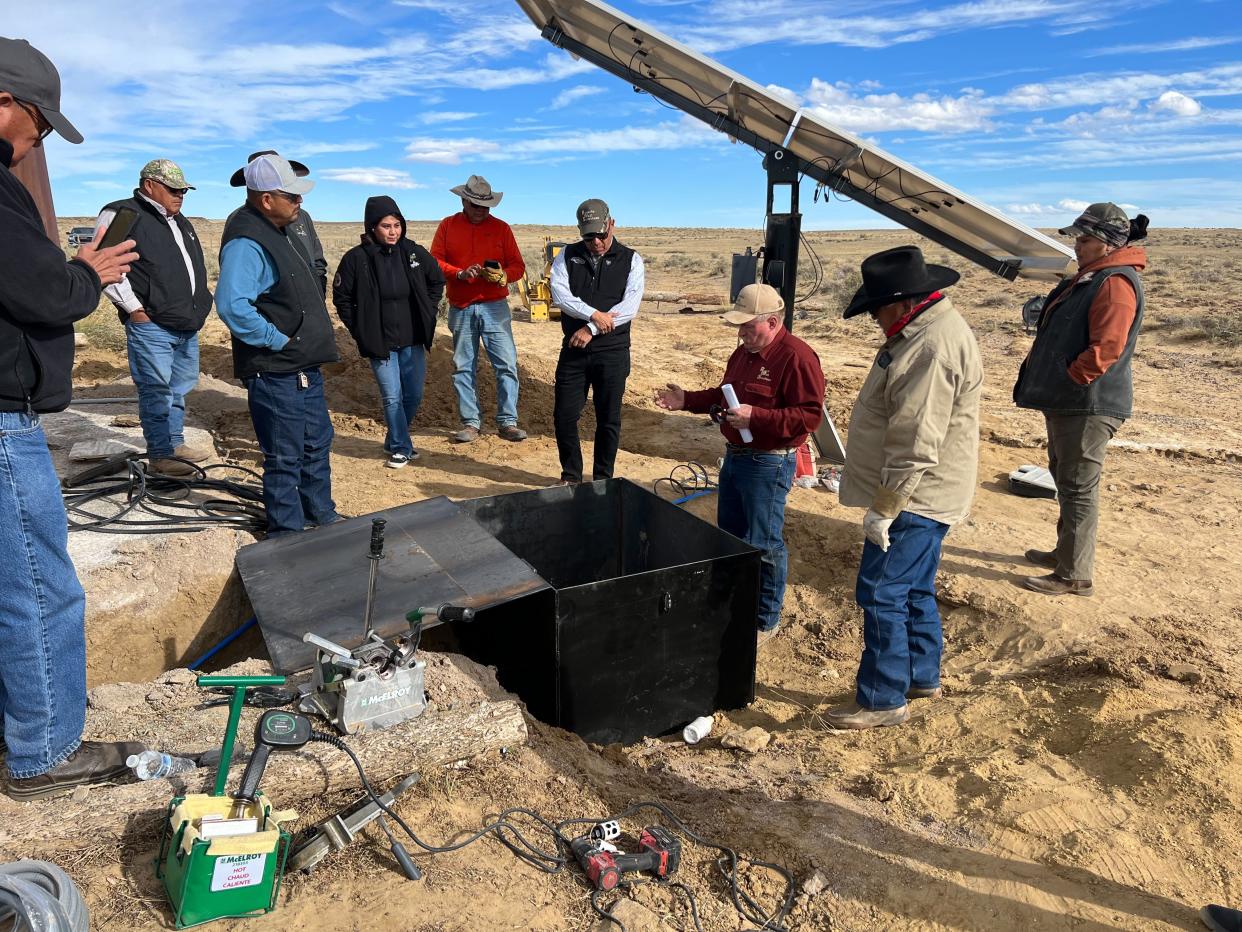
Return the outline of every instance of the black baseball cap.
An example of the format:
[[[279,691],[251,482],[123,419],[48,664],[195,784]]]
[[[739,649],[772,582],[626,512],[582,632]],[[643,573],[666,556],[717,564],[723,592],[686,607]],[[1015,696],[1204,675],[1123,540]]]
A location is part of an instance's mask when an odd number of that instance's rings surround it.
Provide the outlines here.
[[[82,135],[60,111],[61,84],[58,71],[49,59],[26,40],[0,37],[0,90],[36,107],[56,132],[70,143],[78,144],[83,141]]]
[[[245,172],[245,165],[235,171],[230,179],[230,187],[246,187]],[[291,159],[287,160],[295,175],[302,178],[310,174],[310,170],[305,164]],[[247,160],[247,165],[259,157],[265,155],[279,155],[275,150],[262,150],[250,154]]]

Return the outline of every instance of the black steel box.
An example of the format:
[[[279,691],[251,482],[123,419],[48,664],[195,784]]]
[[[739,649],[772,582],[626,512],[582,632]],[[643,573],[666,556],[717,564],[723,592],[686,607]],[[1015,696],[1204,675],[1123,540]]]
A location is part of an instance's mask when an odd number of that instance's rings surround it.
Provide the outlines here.
[[[534,715],[597,743],[628,742],[669,731],[713,710],[739,708],[753,701],[760,552],[632,482],[611,480],[461,501],[458,505],[512,553],[529,564],[551,587],[480,611],[474,624],[450,626],[461,650],[475,660],[497,667],[499,683],[520,696]]]

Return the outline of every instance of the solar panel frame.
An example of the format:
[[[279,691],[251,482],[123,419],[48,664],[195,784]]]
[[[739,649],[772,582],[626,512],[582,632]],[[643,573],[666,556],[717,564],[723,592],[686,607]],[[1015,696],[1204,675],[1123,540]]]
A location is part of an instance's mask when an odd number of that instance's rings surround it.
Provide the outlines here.
[[[546,39],[738,140],[765,154],[783,150],[800,160],[804,173],[836,192],[876,211],[1002,277],[1055,281],[1067,275],[1075,254],[1067,246],[1011,218],[845,130],[836,127],[692,49],[597,0],[515,0]]]

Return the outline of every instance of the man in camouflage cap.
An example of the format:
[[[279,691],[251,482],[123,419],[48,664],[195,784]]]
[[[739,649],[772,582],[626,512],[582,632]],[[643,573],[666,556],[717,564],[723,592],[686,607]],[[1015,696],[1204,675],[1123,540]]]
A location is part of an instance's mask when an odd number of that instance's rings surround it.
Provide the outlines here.
[[[97,221],[97,230],[111,224],[118,210],[127,206],[139,216],[128,236],[137,241],[140,258],[121,281],[104,289],[106,294],[116,307],[126,331],[130,372],[138,393],[140,419],[152,470],[169,475],[188,477],[196,472],[194,464],[209,459],[213,452],[186,445],[184,437],[185,397],[197,383],[199,372],[198,334],[212,306],[213,296],[208,288],[204,254],[192,225],[181,213],[185,195],[192,188],[180,167],[167,158],[149,161],[139,172],[139,185],[131,197],[105,205]]]
[[[1072,225],[1058,230],[1062,235],[1074,237],[1089,236],[1100,240],[1113,249],[1123,246],[1130,240],[1131,223],[1126,213],[1114,203],[1103,202],[1089,205]]]

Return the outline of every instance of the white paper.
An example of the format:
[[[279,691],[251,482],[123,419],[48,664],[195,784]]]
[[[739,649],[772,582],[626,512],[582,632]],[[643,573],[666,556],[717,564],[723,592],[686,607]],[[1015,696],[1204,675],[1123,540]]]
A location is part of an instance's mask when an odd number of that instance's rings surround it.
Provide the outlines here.
[[[721,390],[726,402],[727,409],[733,409],[739,407],[739,403],[735,392],[731,384],[726,384],[721,385]],[[739,432],[742,439],[745,443],[749,443],[753,442],[753,436],[751,432],[748,428],[740,428]]]
[[[245,818],[229,819],[205,817],[200,821],[200,837],[207,839],[218,837],[225,837],[257,833],[258,818]]]
[[[267,854],[252,854],[248,855],[220,856],[216,859],[210,888],[212,892],[242,888],[257,885],[262,882]]]

